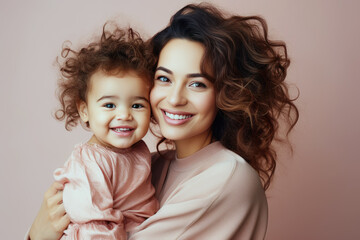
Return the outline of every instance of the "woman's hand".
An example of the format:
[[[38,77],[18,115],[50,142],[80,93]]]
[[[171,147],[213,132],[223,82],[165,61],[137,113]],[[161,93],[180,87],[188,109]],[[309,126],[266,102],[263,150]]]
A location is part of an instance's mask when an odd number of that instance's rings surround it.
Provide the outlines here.
[[[43,202],[39,211],[30,229],[29,234],[31,240],[40,240],[44,239],[51,240],[58,240],[62,235],[64,230],[66,229],[70,222],[70,220],[64,209],[62,198],[63,198],[63,184],[56,182],[54,182],[46,192],[44,196]]]

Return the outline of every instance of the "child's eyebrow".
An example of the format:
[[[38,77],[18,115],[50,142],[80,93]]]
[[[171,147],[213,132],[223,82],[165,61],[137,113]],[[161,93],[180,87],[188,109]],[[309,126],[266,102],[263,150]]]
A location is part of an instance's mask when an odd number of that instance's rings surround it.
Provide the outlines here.
[[[118,98],[117,96],[110,95],[106,95],[101,97],[96,101],[98,102],[104,99],[111,98],[109,99]]]
[[[120,97],[111,95],[108,95],[100,97],[97,101],[98,102],[105,99],[117,99]],[[149,103],[149,101],[146,97],[140,96],[135,96],[133,97],[132,98],[132,99],[137,100],[143,100]]]
[[[136,100],[143,100],[149,103],[150,103],[148,99],[146,97],[140,96],[134,96],[133,98]]]

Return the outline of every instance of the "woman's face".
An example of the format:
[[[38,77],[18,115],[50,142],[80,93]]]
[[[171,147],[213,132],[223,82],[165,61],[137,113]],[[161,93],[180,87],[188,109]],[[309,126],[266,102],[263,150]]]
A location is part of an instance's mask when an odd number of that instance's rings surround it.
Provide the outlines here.
[[[211,139],[211,126],[215,118],[217,111],[215,100],[215,90],[213,84],[205,78],[200,69],[201,62],[204,52],[204,48],[202,44],[197,42],[183,39],[173,39],[167,43],[160,53],[158,65],[155,74],[155,83],[150,95],[151,104],[154,116],[160,127],[162,135],[166,138],[176,142],[185,140],[189,144],[199,141],[204,141],[210,137]]]

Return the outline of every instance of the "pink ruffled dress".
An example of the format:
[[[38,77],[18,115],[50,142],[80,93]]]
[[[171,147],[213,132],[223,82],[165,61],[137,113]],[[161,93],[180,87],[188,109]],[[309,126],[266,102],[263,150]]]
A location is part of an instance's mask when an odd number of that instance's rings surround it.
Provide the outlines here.
[[[155,190],[151,183],[151,155],[144,141],[140,141],[127,149],[116,150],[108,148],[95,144],[86,143],[77,145],[69,158],[63,168],[55,169],[54,176],[55,180],[66,184],[63,193],[63,201],[66,212],[70,218],[71,222],[61,239],[83,240],[100,239],[127,239],[127,232],[130,232],[158,210],[159,206],[158,202],[154,196]]]

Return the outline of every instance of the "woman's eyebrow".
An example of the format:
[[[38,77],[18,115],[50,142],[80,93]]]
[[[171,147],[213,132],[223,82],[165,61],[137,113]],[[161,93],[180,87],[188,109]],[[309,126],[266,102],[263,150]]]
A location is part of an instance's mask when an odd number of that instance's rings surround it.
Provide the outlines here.
[[[185,75],[189,78],[205,78],[204,74],[198,73],[193,73],[191,74],[190,74]]]
[[[205,78],[205,75],[201,73],[189,73],[191,74],[187,74],[186,77],[191,78]],[[164,67],[159,66],[161,67],[156,68],[156,71],[160,70],[165,72],[169,74],[173,74],[173,72],[171,70]]]
[[[164,67],[160,67],[162,66],[158,67],[157,66],[156,71],[161,70],[169,74],[173,74],[174,73],[170,70]]]

